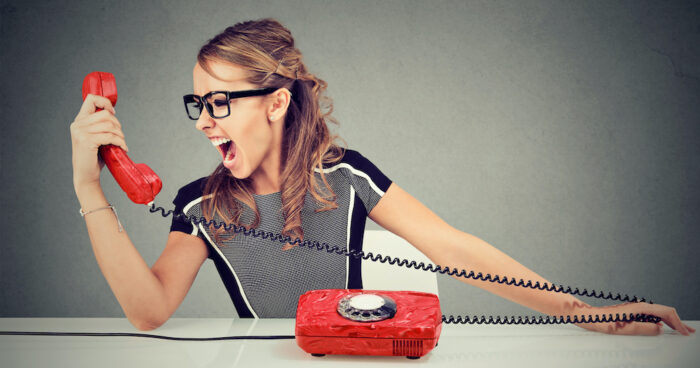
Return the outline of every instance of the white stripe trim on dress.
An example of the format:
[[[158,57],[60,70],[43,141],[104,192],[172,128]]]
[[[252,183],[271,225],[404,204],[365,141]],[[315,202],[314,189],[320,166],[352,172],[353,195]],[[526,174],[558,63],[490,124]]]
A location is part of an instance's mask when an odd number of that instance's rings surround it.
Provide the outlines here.
[[[350,251],[350,245],[351,227],[353,211],[354,203],[355,192],[354,187],[350,184],[350,202],[347,217],[348,218],[347,223],[347,232],[346,251]],[[346,256],[346,283],[345,288],[348,289],[349,283],[349,259],[351,258]]]
[[[183,210],[183,214],[186,214],[189,209],[195,204],[200,202],[201,200],[201,196],[199,199],[195,200],[192,201],[185,206]],[[194,222],[190,222],[193,226],[193,230],[191,234],[192,235],[197,236],[198,230],[198,229]]]
[[[334,171],[340,168],[345,168],[350,170],[354,174],[361,177],[366,178],[371,188],[381,196],[382,196],[386,193],[380,189],[374,182],[368,174],[360,170],[356,169],[352,166],[346,163],[341,163],[331,167],[323,170],[324,173],[329,173]],[[320,172],[318,168],[314,168],[314,172]]]
[[[252,314],[255,319],[259,318],[250,304],[241,285],[242,285],[233,268],[227,259],[220,250],[218,246],[212,241],[207,233],[204,229],[202,223],[197,224],[200,228],[203,234],[209,242],[226,264],[230,270],[236,281],[238,289],[246,305]],[[212,194],[206,196],[202,196],[197,199],[192,201],[184,208],[183,213],[186,214],[189,209],[194,205],[201,202],[205,198],[209,198],[214,195]],[[192,225],[196,228],[194,221],[192,221]],[[193,235],[195,235],[197,231],[193,231]]]

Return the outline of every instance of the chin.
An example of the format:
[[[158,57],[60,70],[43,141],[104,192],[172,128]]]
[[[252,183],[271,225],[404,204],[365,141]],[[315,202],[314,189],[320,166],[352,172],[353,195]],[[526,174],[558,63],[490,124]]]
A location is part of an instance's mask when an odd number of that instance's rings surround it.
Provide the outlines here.
[[[237,179],[242,180],[248,178],[250,175],[241,176],[240,173],[236,174],[237,173],[233,171],[235,170],[227,169],[231,175]]]

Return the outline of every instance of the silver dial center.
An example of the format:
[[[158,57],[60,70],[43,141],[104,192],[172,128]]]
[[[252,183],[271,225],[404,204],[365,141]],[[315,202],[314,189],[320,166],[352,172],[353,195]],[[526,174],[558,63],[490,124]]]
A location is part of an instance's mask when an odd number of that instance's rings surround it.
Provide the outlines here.
[[[383,298],[377,295],[371,294],[362,294],[352,297],[349,301],[349,305],[354,308],[361,310],[374,310],[382,307],[385,303]]]

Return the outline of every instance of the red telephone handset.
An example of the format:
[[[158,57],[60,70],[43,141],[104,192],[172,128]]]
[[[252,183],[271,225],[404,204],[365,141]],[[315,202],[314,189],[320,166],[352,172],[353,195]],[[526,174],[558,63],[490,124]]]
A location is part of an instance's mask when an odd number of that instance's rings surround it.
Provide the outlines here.
[[[162,180],[144,163],[134,164],[123,149],[114,145],[104,145],[99,147],[99,153],[113,176],[121,188],[134,203],[141,204],[150,204],[162,188]],[[84,101],[88,94],[100,95],[108,98],[114,107],[117,101],[117,93],[115,77],[112,73],[95,71],[85,77],[82,88],[82,97]],[[99,107],[97,111],[103,110]]]

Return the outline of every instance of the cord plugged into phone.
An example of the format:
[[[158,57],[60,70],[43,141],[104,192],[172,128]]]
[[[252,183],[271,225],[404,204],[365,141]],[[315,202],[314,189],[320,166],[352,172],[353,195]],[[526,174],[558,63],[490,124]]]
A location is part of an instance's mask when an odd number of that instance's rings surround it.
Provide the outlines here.
[[[312,290],[300,296],[296,314],[295,336],[270,336],[266,338],[295,338],[300,348],[316,357],[331,354],[368,355],[394,355],[418,358],[428,353],[437,346],[442,324],[555,324],[578,323],[629,322],[635,321],[656,323],[660,321],[659,317],[644,314],[607,316],[569,317],[495,318],[457,317],[441,315],[439,300],[435,294],[412,291],[395,291],[340,289]],[[395,258],[321,244],[316,241],[296,239],[290,237],[235,225],[218,223],[214,221],[165,210],[152,204],[162,187],[161,179],[145,164],[134,164],[120,147],[112,145],[100,146],[99,152],[116,181],[134,203],[149,205],[151,214],[160,210],[163,217],[172,214],[186,222],[219,228],[223,225],[226,230],[283,243],[299,244],[300,247],[347,256],[439,273],[515,286],[605,299],[636,302],[645,300],[627,296],[599,293],[559,286],[528,282],[486,274],[470,272]],[[117,100],[116,82],[113,74],[105,72],[92,72],[86,76],[83,82],[83,100],[90,94],[106,96],[114,106]],[[263,337],[237,337],[197,339],[200,340],[261,338]],[[128,334],[148,337],[167,338],[160,336],[137,334]]]
[[[99,148],[99,153],[117,183],[127,195],[129,199],[138,204],[150,204],[162,188],[162,182],[152,169],[143,163],[134,164],[122,148],[114,145],[104,145]],[[84,79],[82,87],[82,97],[84,102],[88,94],[103,96],[109,99],[113,107],[117,101],[117,93],[115,77],[112,73],[95,71],[87,75]],[[103,110],[99,107],[96,111]]]

